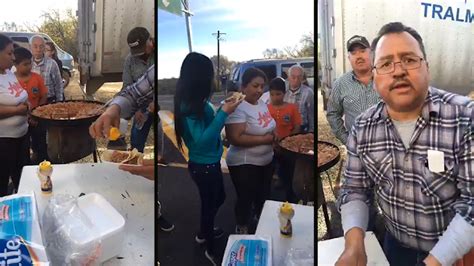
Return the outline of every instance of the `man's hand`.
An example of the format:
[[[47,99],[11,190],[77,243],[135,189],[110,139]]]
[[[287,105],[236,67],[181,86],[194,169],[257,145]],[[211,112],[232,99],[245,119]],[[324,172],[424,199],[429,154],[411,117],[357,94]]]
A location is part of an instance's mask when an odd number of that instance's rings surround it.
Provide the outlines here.
[[[155,180],[154,170],[155,168],[154,164],[154,160],[143,160],[143,165],[119,165],[119,169],[130,173],[135,175],[139,175],[144,177],[150,180]]]
[[[442,266],[442,265],[433,255],[429,254],[425,259],[424,261],[425,265],[430,266]]]
[[[144,114],[141,110],[137,110],[139,111],[136,111],[134,117],[135,123],[141,124],[145,122],[146,118]]]
[[[148,112],[153,113],[155,112],[155,106],[154,102],[151,102],[148,107],[147,110]]]
[[[367,256],[365,251],[364,238],[364,233],[361,228],[354,227],[347,232],[345,238],[345,248],[343,252],[337,261],[335,265],[338,266],[367,266]]]
[[[115,127],[119,128],[120,124],[120,107],[117,105],[110,105],[106,110],[89,128],[89,132],[92,138],[108,138],[109,133],[111,127]]]

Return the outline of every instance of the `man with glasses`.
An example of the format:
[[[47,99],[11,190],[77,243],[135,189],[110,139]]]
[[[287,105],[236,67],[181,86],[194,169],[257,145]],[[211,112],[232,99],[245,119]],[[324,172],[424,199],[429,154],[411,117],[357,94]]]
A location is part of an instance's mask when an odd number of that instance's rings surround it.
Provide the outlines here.
[[[374,85],[383,100],[357,118],[350,132],[347,143],[348,151],[348,160],[344,174],[346,179],[337,203],[341,212],[346,248],[335,265],[367,265],[364,238],[368,217],[368,206],[374,187],[378,204],[382,211],[387,231],[383,247],[390,265],[451,265],[466,254],[473,248],[474,224],[474,154],[473,122],[474,116],[474,103],[469,98],[442,91],[429,86],[430,73],[422,38],[415,30],[395,21],[383,26],[372,44],[374,63]]]
[[[346,73],[336,80],[330,94],[328,103],[327,114],[328,121],[334,135],[344,144],[346,144],[349,132],[357,116],[375,104],[380,100],[378,93],[374,90],[373,85],[372,62],[370,56],[370,44],[364,36],[355,35],[347,41],[348,58],[351,64],[352,71]]]

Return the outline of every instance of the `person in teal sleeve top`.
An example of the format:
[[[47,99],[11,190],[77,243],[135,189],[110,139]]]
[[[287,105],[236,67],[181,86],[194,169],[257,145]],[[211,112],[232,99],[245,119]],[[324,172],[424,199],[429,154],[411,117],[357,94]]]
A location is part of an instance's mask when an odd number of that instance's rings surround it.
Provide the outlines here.
[[[223,236],[223,231],[214,225],[214,220],[219,208],[225,200],[225,194],[220,161],[223,151],[223,147],[220,134],[226,119],[237,107],[241,101],[226,101],[216,112],[209,101],[215,84],[214,68],[210,59],[202,54],[192,52],[187,55],[182,64],[179,78],[177,83],[174,104],[175,133],[179,149],[182,149],[183,141],[189,151],[188,169],[191,177],[196,184],[200,193],[201,207],[200,232],[195,237],[196,242],[206,245],[205,256],[213,265],[217,265],[214,247],[214,239]]]

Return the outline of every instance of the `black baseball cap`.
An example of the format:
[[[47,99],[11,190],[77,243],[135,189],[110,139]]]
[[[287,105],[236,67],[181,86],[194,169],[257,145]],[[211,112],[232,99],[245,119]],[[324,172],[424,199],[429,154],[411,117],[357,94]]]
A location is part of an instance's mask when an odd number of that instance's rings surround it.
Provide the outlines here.
[[[129,33],[127,37],[127,41],[128,45],[130,48],[130,52],[132,56],[140,56],[144,54],[145,52],[146,47],[146,43],[150,37],[150,34],[146,28],[142,27],[134,27]]]
[[[347,42],[347,51],[351,52],[355,44],[360,45],[365,48],[369,48],[370,46],[369,42],[368,41],[365,37],[357,35],[352,36]]]

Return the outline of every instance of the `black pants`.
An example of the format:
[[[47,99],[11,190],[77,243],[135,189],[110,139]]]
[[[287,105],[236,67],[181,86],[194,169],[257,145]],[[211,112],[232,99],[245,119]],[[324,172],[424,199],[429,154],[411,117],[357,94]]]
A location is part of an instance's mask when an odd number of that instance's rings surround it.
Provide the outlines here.
[[[292,183],[293,185],[293,177],[295,165],[295,162],[293,158],[287,158],[289,157],[282,155],[284,154],[275,154],[274,158],[278,168],[277,172],[283,183],[285,189],[286,195],[286,201],[293,203],[297,203],[297,199],[295,193],[294,194]]]
[[[201,234],[205,237],[208,251],[214,252],[214,238],[213,234],[214,224],[214,220],[219,208],[223,203],[226,197],[224,188],[223,179],[220,162],[212,164],[200,164],[189,162],[188,165],[188,169],[192,178],[198,187],[201,201],[201,211],[200,228]]]
[[[237,225],[243,226],[248,224],[253,204],[256,216],[260,216],[265,200],[269,199],[271,182],[274,169],[273,163],[264,166],[248,165],[250,164],[235,166],[229,166],[229,169],[232,181],[236,190],[237,196],[237,201],[235,207],[235,212],[237,223]]]
[[[417,250],[404,246],[387,230],[385,234],[383,249],[388,261],[391,266],[410,266],[425,265],[421,263],[429,254],[428,252]]]
[[[16,190],[18,190],[21,174],[23,166],[27,165],[29,161],[29,142],[28,135],[18,138],[0,138],[0,197],[7,195],[7,191],[8,187],[9,177],[11,177]]]
[[[47,152],[46,130],[44,127],[38,124],[37,126],[30,126],[29,129],[29,134],[31,138],[31,148],[33,151],[35,155],[35,160],[31,163],[36,164],[37,164],[43,161],[44,160],[49,160],[49,158]]]

